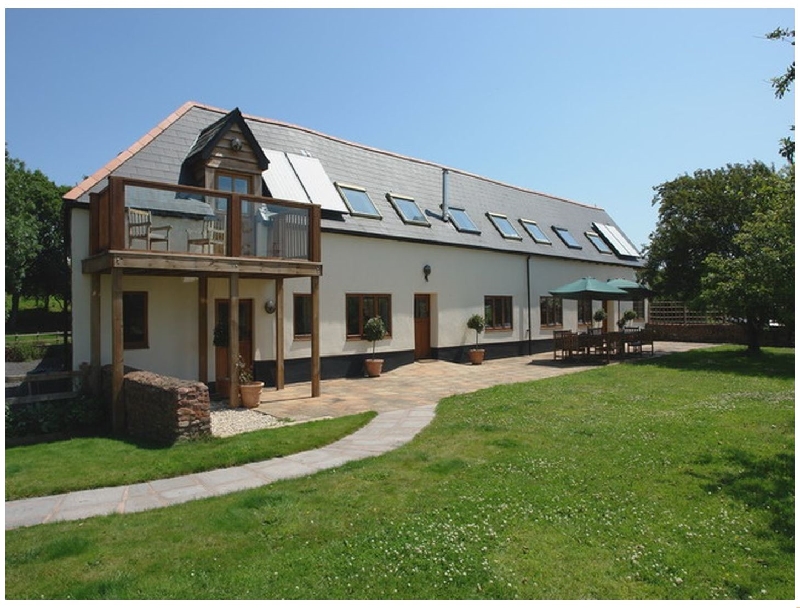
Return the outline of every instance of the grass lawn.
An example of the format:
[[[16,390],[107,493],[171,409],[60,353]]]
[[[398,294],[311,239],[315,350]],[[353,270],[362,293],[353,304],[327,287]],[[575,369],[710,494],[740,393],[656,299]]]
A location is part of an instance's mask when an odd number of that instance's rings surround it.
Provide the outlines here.
[[[666,599],[794,599],[794,350],[768,348],[760,359],[744,357],[739,349],[723,348],[675,355],[529,383],[497,387],[441,401],[432,424],[400,450],[300,479],[283,481],[261,488],[144,513],[38,526],[6,533],[6,598],[231,598]]]
[[[215,438],[179,444],[169,447],[154,447],[123,440],[104,438],[80,438],[67,441],[9,448],[5,450],[5,476],[6,500],[57,494],[65,492],[102,487],[125,485],[222,468],[284,456],[330,444],[356,431],[375,417],[374,412],[257,431],[224,438]]]

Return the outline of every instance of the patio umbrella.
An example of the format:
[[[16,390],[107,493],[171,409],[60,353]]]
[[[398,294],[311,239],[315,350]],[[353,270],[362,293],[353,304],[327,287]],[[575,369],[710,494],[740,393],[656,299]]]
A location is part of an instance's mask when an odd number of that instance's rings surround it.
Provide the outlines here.
[[[627,279],[618,278],[607,281],[608,284],[623,290],[629,294],[633,300],[644,299],[655,294],[652,290],[646,286],[637,282]]]
[[[606,282],[595,279],[591,277],[585,277],[581,279],[554,289],[549,292],[552,295],[567,299],[586,299],[590,298],[594,300],[619,300],[628,299],[631,297],[628,292]]]

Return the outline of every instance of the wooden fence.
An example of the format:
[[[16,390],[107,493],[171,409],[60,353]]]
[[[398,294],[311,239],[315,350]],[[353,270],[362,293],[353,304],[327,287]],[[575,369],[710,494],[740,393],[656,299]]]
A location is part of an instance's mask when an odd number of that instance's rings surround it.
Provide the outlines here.
[[[81,371],[60,371],[52,372],[6,376],[6,393],[8,394],[10,388],[17,393],[24,393],[5,398],[6,404],[25,404],[68,399],[74,398],[80,395],[85,373]]]
[[[726,323],[726,316],[722,311],[714,310],[699,311],[690,309],[683,302],[673,301],[656,301],[650,303],[649,314],[649,323],[654,324],[685,325],[706,324],[721,324]]]

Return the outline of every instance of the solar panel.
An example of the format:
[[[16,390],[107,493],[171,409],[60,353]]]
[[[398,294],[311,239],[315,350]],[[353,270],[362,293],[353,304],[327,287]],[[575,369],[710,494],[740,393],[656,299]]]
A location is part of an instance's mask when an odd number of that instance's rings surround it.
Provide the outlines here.
[[[344,213],[350,213],[324,169],[320,161],[314,158],[287,153],[288,159],[313,203],[320,205],[324,209]]]
[[[640,254],[633,245],[631,245],[615,226],[597,223],[593,223],[594,227],[606,240],[618,255],[628,257],[640,257]]]
[[[262,172],[262,176],[271,194],[275,198],[305,203],[311,202],[306,193],[285,153],[281,151],[262,149],[269,161],[269,167],[266,171]]]

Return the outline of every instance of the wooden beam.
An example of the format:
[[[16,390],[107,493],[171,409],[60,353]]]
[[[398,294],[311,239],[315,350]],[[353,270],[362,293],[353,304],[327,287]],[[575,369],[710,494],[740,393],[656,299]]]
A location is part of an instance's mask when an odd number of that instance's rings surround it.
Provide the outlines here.
[[[111,386],[112,429],[115,434],[122,434],[125,429],[125,415],[123,394],[124,358],[123,313],[123,290],[122,281],[123,273],[121,269],[113,269],[112,274],[112,297],[111,316],[112,338],[112,388]]]
[[[321,393],[321,388],[320,377],[321,373],[320,358],[320,307],[319,286],[320,282],[319,277],[315,276],[311,278],[312,319],[311,341],[312,343],[311,366],[312,388],[312,397],[318,397]]]
[[[208,384],[208,351],[209,347],[208,332],[208,279],[204,276],[200,276],[198,283],[198,380],[203,383]]]
[[[125,249],[128,245],[125,238],[125,191],[123,179],[115,176],[109,176],[110,208],[110,242],[109,249]]]
[[[229,277],[229,343],[228,347],[230,384],[229,382],[229,406],[233,407],[237,407],[239,402],[239,382],[237,369],[237,365],[239,357],[239,275],[235,273],[231,273]]]
[[[296,260],[271,259],[252,257],[236,258],[184,253],[130,250],[126,251],[112,251],[89,257],[81,261],[83,274],[106,272],[113,268],[123,268],[129,273],[139,271],[144,273],[168,276],[197,276],[201,275],[227,277],[232,271],[246,278],[261,278],[318,276],[322,274],[322,264]]]
[[[90,317],[90,391],[93,396],[100,397],[102,393],[101,376],[101,276],[95,273],[91,278]]]
[[[282,278],[275,279],[275,301],[276,305],[275,332],[275,340],[276,370],[275,374],[276,390],[282,390],[284,387],[285,374],[284,329],[284,283]]]

